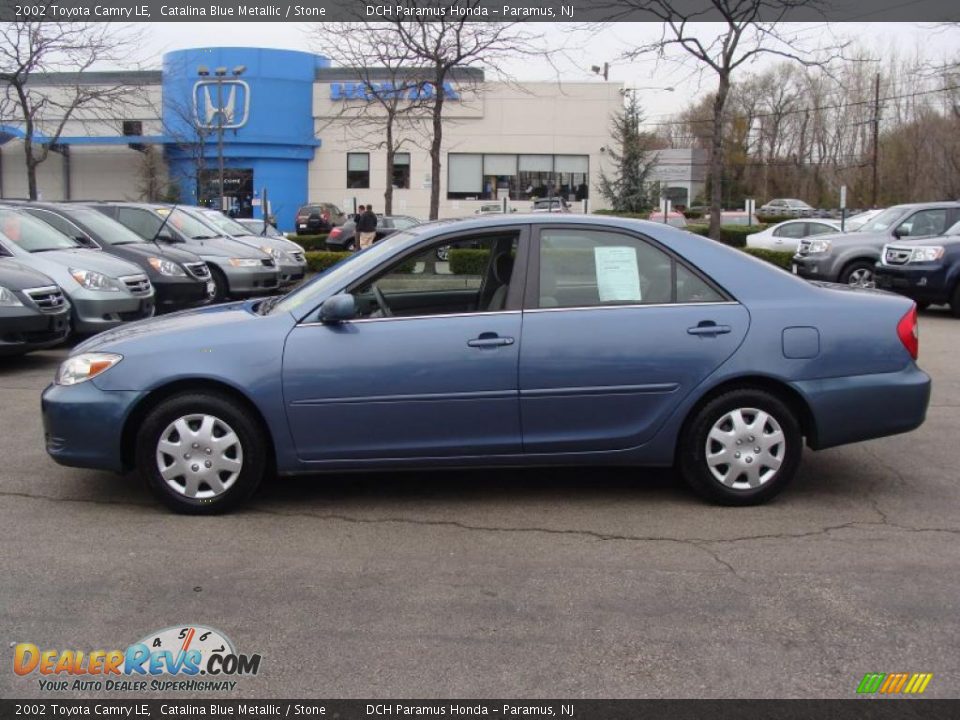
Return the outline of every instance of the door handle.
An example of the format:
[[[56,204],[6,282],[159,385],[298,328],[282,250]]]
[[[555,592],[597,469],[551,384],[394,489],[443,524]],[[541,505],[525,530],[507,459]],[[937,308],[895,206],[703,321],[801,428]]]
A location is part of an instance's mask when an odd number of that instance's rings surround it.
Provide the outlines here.
[[[702,336],[711,336],[730,333],[732,328],[728,325],[718,325],[712,321],[702,321],[696,326],[687,329],[687,333],[691,335]]]
[[[491,348],[495,347],[508,346],[514,344],[514,338],[510,337],[501,337],[494,333],[483,333],[478,337],[467,341],[467,345],[471,347],[480,348]]]

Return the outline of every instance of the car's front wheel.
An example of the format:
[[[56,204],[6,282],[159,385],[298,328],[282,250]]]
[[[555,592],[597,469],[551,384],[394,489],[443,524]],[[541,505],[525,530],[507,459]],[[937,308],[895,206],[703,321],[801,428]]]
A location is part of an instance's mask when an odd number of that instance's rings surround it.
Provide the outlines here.
[[[210,266],[211,279],[214,284],[213,292],[209,295],[211,304],[223,303],[227,300],[229,293],[229,285],[225,274],[218,268]]]
[[[855,261],[846,266],[841,274],[840,282],[851,287],[864,288],[875,288],[874,263],[867,261]]]
[[[137,438],[136,459],[137,468],[151,490],[162,502],[175,511],[190,514],[212,514],[228,511],[249,498],[263,478],[267,465],[265,448],[260,429],[249,418],[249,412],[227,396],[207,393],[184,393],[164,400],[146,416]]]
[[[678,467],[685,481],[700,495],[712,501],[727,505],[752,505],[764,502],[779,494],[795,475],[802,451],[802,432],[798,421],[791,409],[777,397],[763,390],[743,388],[725,393],[708,402],[688,423],[678,449]]]

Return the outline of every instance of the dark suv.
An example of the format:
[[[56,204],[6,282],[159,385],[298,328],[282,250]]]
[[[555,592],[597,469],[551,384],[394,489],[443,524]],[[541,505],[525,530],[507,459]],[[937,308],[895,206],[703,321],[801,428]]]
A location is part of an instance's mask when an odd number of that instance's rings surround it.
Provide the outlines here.
[[[70,333],[70,305],[62,291],[52,279],[12,259],[2,258],[0,262],[0,356],[20,354],[53,346],[62,342]]]
[[[911,240],[900,240],[887,244],[875,268],[876,282],[878,287],[902,294],[913,299],[921,309],[932,304],[949,304],[954,316],[960,317],[960,221],[942,236]]]
[[[333,227],[343,225],[348,219],[341,209],[332,203],[310,203],[298,209],[295,220],[296,230],[297,235],[311,235],[328,233]]]

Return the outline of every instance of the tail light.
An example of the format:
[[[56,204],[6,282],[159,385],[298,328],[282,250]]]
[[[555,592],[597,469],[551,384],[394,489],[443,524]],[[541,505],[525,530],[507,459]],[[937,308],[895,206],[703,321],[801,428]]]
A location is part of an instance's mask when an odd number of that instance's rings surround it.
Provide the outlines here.
[[[909,311],[902,317],[897,326],[897,335],[902,343],[915,361],[918,358],[919,350],[919,338],[917,312],[916,305],[913,305]]]
[[[337,238],[342,233],[342,229],[339,227],[335,227],[330,231],[329,236],[329,237],[333,238]]]

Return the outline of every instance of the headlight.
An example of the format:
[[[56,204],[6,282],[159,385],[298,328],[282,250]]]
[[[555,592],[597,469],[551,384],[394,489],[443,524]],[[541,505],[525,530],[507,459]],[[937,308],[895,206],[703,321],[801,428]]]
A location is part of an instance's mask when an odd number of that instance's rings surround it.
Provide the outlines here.
[[[161,258],[151,257],[147,259],[151,267],[162,275],[169,276],[185,276],[186,272],[176,263]]]
[[[20,307],[24,305],[12,291],[4,287],[0,286],[0,307]]]
[[[61,364],[56,377],[56,385],[74,385],[91,379],[111,368],[123,359],[122,355],[110,353],[83,353],[69,358]]]
[[[228,261],[231,266],[236,267],[257,267],[261,265],[261,261],[255,258],[230,258]]]
[[[812,254],[824,253],[829,252],[831,245],[831,241],[827,240],[812,240],[810,242],[808,252]]]
[[[920,246],[913,249],[909,262],[932,262],[941,259],[944,254],[944,247],[940,246]]]
[[[98,272],[79,269],[70,268],[69,271],[72,276],[83,288],[93,290],[114,292],[118,292],[122,289],[114,280]]]
[[[263,252],[273,257],[276,261],[281,261],[289,259],[285,252],[279,249],[266,246],[261,246],[260,249]]]

